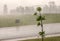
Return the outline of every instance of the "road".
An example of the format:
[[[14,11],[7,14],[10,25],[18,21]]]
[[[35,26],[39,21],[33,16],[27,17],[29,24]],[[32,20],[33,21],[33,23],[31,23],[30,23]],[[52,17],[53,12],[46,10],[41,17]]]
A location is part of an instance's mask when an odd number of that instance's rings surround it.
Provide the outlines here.
[[[32,37],[39,36],[38,33],[39,32],[41,31],[41,27],[37,27],[36,25],[30,25],[26,26],[18,26],[18,28],[16,27],[8,27],[0,28],[0,40],[4,40],[11,39],[21,38]],[[44,30],[46,34],[47,35],[60,34],[60,23],[53,23],[51,24],[44,24]]]

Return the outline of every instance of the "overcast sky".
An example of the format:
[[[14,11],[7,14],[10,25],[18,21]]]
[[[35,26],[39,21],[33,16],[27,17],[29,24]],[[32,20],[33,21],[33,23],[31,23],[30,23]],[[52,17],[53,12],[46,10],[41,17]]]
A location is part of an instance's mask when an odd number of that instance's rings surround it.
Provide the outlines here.
[[[46,4],[50,1],[55,1],[58,6],[60,2],[60,0],[0,0],[0,5],[3,4],[14,5],[24,5],[22,6],[31,5],[42,4]]]
[[[48,2],[53,1],[57,4],[55,5],[60,5],[60,0],[0,0],[0,12],[2,8],[3,10],[3,5],[6,4],[7,4],[9,9],[12,9],[20,5],[23,6],[28,6],[39,5],[39,4],[42,5],[48,4]]]

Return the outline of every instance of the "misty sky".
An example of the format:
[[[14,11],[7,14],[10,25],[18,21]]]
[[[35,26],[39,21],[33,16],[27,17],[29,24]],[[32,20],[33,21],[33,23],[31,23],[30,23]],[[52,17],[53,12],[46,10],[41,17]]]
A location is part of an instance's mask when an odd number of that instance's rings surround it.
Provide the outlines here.
[[[55,1],[58,6],[60,2],[60,0],[0,0],[0,5],[3,4],[14,5],[21,5],[25,6],[32,5],[42,4],[46,4],[50,1]]]
[[[48,4],[48,2],[53,1],[57,4],[55,5],[59,5],[60,4],[60,0],[0,0],[0,12],[2,8],[3,10],[3,5],[6,4],[7,4],[9,9],[13,9],[20,5],[23,6],[28,6],[39,5],[39,4],[42,5]]]

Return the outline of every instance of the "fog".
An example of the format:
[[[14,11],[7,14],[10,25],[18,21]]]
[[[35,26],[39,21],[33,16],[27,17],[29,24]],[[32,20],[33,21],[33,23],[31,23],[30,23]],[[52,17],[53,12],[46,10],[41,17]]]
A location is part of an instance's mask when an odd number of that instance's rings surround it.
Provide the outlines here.
[[[57,4],[55,5],[60,5],[60,0],[44,0],[46,1],[42,0],[0,0],[0,13],[3,13],[3,7],[6,3],[8,7],[9,12],[11,9],[14,9],[19,6],[24,6],[22,7],[29,6],[34,6],[38,5],[43,6],[46,4],[48,4],[48,2],[53,1]]]

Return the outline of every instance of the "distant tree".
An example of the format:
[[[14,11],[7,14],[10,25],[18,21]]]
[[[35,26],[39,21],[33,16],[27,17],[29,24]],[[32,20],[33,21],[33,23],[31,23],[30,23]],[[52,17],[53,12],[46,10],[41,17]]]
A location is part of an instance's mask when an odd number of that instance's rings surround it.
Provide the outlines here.
[[[42,16],[41,11],[42,10],[41,7],[37,7],[36,11],[37,10],[38,11],[33,14],[37,16],[36,22],[37,20],[37,26],[40,26],[41,24],[41,28],[42,28],[40,33],[39,31],[39,35],[41,35],[42,41],[44,41],[44,36],[45,32],[43,30],[43,20],[45,20],[45,18],[46,17]]]

